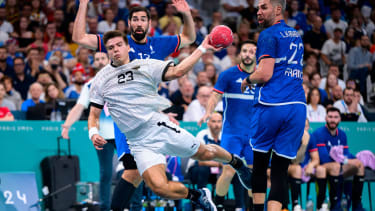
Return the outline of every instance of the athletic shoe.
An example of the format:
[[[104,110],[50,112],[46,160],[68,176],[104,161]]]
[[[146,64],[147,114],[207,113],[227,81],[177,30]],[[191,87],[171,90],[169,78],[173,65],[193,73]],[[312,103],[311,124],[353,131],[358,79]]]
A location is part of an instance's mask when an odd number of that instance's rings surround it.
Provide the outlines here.
[[[303,211],[301,205],[298,204],[293,207],[293,211]]]
[[[239,179],[241,183],[245,188],[249,190],[252,186],[251,185],[252,172],[250,168],[249,168],[243,163],[243,164],[239,169],[235,169]],[[243,161],[239,158],[239,159],[242,163]],[[238,156],[234,155],[235,156],[238,158]]]
[[[198,199],[197,204],[205,211],[217,211],[217,209],[213,201],[212,200],[211,194],[210,190],[206,188],[202,188],[202,189],[197,190],[200,191],[201,195]]]
[[[319,211],[329,211],[328,206],[328,204],[327,203],[323,203],[321,209],[320,207]]]

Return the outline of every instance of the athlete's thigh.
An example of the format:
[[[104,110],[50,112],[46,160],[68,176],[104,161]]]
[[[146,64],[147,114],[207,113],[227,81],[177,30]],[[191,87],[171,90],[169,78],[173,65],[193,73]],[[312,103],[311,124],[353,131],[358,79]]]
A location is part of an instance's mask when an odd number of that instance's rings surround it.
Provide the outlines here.
[[[160,164],[166,164],[166,159],[164,155],[146,147],[142,146],[136,146],[131,150],[135,160],[138,169],[141,176],[142,175],[143,177],[143,173],[148,169],[153,166]]]
[[[278,110],[283,116],[284,121],[279,130],[277,134],[273,148],[274,151],[280,156],[292,159],[296,156],[304,130],[305,125],[306,113],[306,109],[305,105],[301,104],[293,104],[291,105],[279,106]]]
[[[272,147],[281,124],[282,124],[282,119],[281,112],[280,114],[275,106],[266,106],[258,104],[253,108],[253,119],[254,125],[252,133],[251,142],[252,149],[255,151],[264,152],[268,152]]]
[[[241,144],[241,135],[237,134],[222,133],[220,146],[229,152],[236,155],[241,156]]]

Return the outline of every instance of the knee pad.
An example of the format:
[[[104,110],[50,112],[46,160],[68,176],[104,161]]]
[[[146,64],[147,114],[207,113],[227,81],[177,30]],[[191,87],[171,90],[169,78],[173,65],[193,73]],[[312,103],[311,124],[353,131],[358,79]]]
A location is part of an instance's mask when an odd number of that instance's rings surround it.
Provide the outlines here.
[[[288,167],[290,163],[290,159],[285,158],[277,155],[274,153],[272,157],[271,166],[271,189],[270,191],[268,200],[272,200],[277,201],[281,203],[285,202],[287,200],[286,197],[288,197],[288,188],[287,184],[288,176]]]

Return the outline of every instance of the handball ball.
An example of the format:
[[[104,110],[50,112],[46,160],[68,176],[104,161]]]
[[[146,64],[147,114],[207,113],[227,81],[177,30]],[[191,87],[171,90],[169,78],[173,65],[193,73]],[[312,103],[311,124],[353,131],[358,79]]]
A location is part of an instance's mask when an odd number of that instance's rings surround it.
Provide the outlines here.
[[[209,44],[217,48],[221,47],[225,48],[232,44],[233,40],[233,35],[232,30],[228,27],[224,25],[219,25],[215,27],[214,27],[209,35]]]

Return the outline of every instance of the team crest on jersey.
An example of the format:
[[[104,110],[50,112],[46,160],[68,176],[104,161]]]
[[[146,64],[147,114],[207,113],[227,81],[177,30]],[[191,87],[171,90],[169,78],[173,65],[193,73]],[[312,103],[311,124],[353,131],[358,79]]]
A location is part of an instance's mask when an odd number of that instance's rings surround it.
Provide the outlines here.
[[[133,53],[135,53],[135,52],[134,48],[131,47],[129,51]]]
[[[153,49],[152,45],[150,45],[150,48],[151,54],[154,54],[155,52]]]

